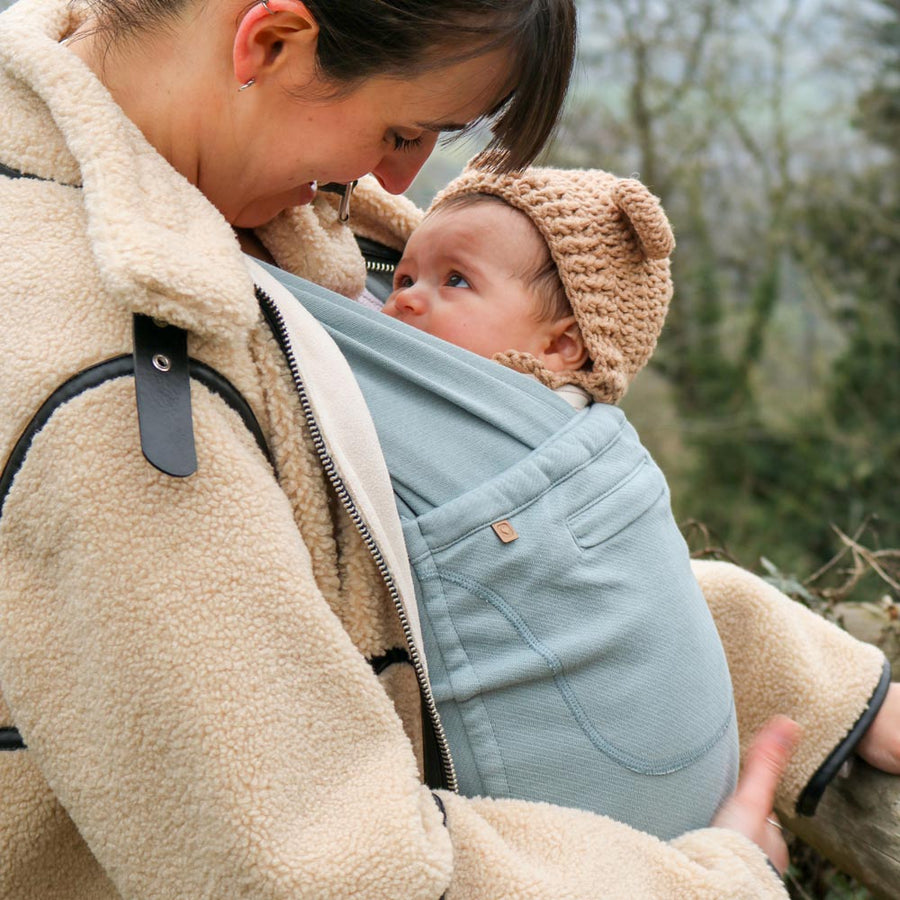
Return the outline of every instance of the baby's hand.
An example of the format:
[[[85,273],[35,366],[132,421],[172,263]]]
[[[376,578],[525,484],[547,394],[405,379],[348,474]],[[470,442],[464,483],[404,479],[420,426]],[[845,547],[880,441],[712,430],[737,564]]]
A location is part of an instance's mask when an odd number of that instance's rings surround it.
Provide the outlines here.
[[[783,874],[789,862],[788,852],[782,833],[772,810],[777,785],[788,763],[799,738],[800,728],[794,721],[784,716],[776,716],[767,723],[754,739],[746,754],[744,767],[736,790],[720,809],[712,821],[712,826],[733,829],[754,841],[766,854],[779,873]]]
[[[880,709],[871,725],[857,746],[857,753],[872,766],[890,774],[900,774],[900,683],[894,682],[890,686]]]

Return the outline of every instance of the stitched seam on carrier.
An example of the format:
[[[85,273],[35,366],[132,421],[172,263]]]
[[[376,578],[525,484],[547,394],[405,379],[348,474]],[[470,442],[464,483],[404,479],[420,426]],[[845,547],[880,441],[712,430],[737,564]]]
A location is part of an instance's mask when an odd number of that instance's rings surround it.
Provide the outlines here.
[[[583,537],[576,534],[573,519],[578,519],[613,495],[641,474],[648,462],[646,458],[615,486],[576,512],[566,517],[566,528],[576,546],[583,551],[587,551],[606,543],[628,528],[632,526],[650,512],[667,490],[667,485],[663,477],[659,491],[649,500],[644,508],[616,530],[606,535],[603,539],[590,544],[586,543]]]
[[[437,578],[448,581],[467,589],[496,609],[509,622],[529,648],[544,660],[564,701],[584,734],[595,748],[629,770],[648,775],[664,775],[676,772],[690,765],[707,753],[721,740],[730,726],[733,715],[733,700],[723,724],[702,746],[689,754],[680,754],[664,762],[648,763],[614,746],[595,729],[566,677],[562,662],[531,630],[520,614],[500,596],[462,573],[443,570],[427,579]]]
[[[443,648],[439,641],[437,649],[453,693],[454,701],[459,704],[464,703],[470,703],[474,700],[480,705],[482,712],[482,719],[489,729],[493,738],[497,758],[500,764],[500,771],[496,774],[504,780],[500,790],[502,794],[508,795],[510,791],[507,768],[494,727],[493,721],[484,708],[484,701],[482,697],[483,687],[463,641],[460,637],[450,611],[451,607],[443,588],[443,580],[437,571],[424,575],[419,574],[419,582],[432,582],[436,581],[441,592],[441,596],[447,619],[456,639],[458,649],[465,656],[471,677],[478,687],[477,694],[462,701],[457,698],[450,674],[451,667],[447,662]],[[478,767],[479,777],[484,780],[479,761]],[[468,728],[466,728],[466,740],[470,743],[468,733]],[[465,723],[466,717],[462,716]]]

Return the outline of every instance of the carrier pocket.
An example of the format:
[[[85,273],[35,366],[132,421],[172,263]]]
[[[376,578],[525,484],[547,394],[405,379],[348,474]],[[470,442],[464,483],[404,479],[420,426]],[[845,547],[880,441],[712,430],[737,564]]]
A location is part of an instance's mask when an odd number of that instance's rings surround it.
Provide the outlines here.
[[[583,549],[590,549],[603,543],[631,524],[653,506],[667,490],[666,482],[658,468],[645,459],[625,478],[606,492],[567,518],[568,528],[576,544]]]

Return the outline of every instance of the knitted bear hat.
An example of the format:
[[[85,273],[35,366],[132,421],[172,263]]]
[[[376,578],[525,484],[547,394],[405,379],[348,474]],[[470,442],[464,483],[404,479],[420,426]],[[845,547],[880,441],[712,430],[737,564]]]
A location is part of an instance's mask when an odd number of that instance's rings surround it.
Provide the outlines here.
[[[581,371],[551,372],[531,354],[511,350],[493,357],[506,366],[533,375],[553,389],[571,383],[584,387],[596,402],[618,403],[636,373],[645,366],[656,345],[673,291],[669,261],[675,243],[671,228],[658,199],[639,180],[618,178],[602,170],[565,170],[533,167],[513,174],[498,174],[470,165],[433,199],[429,214],[453,198],[471,194],[495,195],[530,218],[546,242],[585,343],[590,362]]]

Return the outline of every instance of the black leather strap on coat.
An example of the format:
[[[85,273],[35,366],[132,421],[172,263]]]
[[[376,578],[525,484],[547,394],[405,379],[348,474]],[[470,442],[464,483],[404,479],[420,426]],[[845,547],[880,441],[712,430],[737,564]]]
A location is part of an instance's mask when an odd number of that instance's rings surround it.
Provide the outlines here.
[[[187,477],[197,470],[197,462],[193,430],[187,345],[187,334],[184,330],[143,315],[134,315],[134,365],[136,398],[142,451],[145,457],[155,468],[173,477]]]

